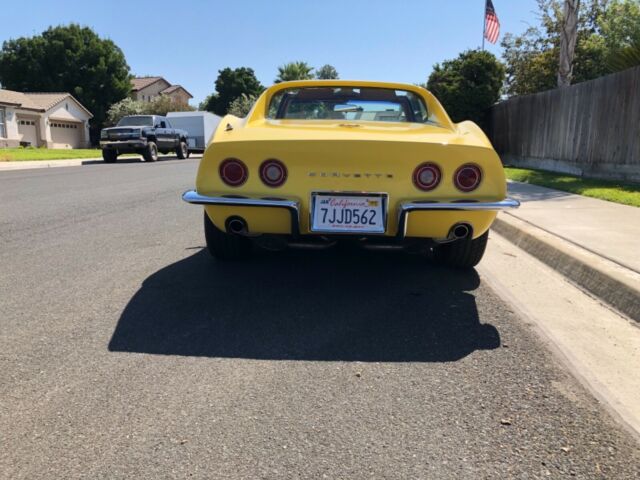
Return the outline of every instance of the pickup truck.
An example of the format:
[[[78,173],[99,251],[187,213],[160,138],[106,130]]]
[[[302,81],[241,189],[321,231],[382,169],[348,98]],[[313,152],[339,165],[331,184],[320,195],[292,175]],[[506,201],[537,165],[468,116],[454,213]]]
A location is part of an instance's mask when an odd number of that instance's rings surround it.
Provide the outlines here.
[[[180,160],[188,157],[188,135],[186,131],[173,128],[167,117],[152,115],[124,116],[115,127],[101,129],[100,142],[103,158],[106,163],[115,163],[118,155],[125,153],[139,153],[148,163],[157,161],[159,152],[165,154],[171,151],[175,153]]]

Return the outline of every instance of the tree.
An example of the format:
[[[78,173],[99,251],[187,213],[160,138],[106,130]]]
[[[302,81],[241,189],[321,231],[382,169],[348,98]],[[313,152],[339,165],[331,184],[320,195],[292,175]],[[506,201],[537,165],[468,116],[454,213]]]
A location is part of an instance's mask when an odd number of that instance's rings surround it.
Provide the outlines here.
[[[327,64],[317,69],[316,74],[316,79],[338,79],[339,75],[336,69],[330,64]]]
[[[110,40],[100,38],[92,29],[74,24],[66,26],[51,27],[41,34],[28,38],[24,37],[5,41],[0,52],[0,81],[4,88],[24,92],[69,92],[85,106],[94,116],[91,123],[92,134],[94,139],[105,119],[110,106],[128,96],[131,88],[129,69],[122,51]]]
[[[435,64],[426,86],[441,102],[451,117],[453,121],[474,120],[478,125],[486,127],[487,122],[486,113],[489,107],[498,101],[505,74],[504,66],[489,51],[469,50],[460,54],[456,59],[444,61],[442,65]]]
[[[619,69],[610,61],[621,51],[631,46],[635,38],[640,38],[640,0],[582,0],[577,18],[577,30],[575,50],[572,68],[572,82],[575,83],[596,78]],[[557,0],[538,0],[539,25],[531,27],[521,35],[506,34],[501,44],[503,48],[503,58],[507,71],[505,91],[508,95],[519,95],[533,93],[554,88],[557,84],[557,66],[559,62],[563,14],[561,2]]]
[[[573,65],[573,61],[575,50],[575,46],[577,39],[577,23],[578,19],[577,15],[580,4],[580,0],[565,0],[561,24],[560,56],[558,74],[558,86],[561,87],[570,85],[571,81]]]
[[[308,80],[313,78],[313,67],[309,66],[306,62],[300,61],[291,62],[278,67],[278,75],[275,80],[275,84],[286,81],[301,80]]]
[[[260,94],[264,89],[255,75],[253,69],[244,67],[234,69],[226,68],[220,71],[215,83],[216,92],[208,96],[200,106],[200,110],[206,110],[214,113],[218,115],[223,115],[227,114],[231,102],[243,94],[256,96]]]
[[[228,111],[229,114],[239,117],[244,117],[248,114],[256,100],[258,96],[242,94],[241,96],[233,100],[230,105]]]

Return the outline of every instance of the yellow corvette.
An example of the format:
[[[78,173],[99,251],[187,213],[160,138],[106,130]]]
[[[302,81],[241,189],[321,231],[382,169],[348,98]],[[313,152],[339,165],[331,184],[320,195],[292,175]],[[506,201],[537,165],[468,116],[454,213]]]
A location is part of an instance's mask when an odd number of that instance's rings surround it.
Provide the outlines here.
[[[271,249],[294,247],[329,247],[340,241],[351,241],[370,248],[410,248],[428,250],[443,263],[464,268],[474,267],[481,259],[487,243],[488,231],[499,210],[518,207],[517,201],[506,198],[506,182],[501,161],[481,129],[470,121],[454,124],[436,98],[423,88],[406,84],[334,80],[284,82],[270,87],[260,96],[245,119],[227,115],[222,119],[200,163],[195,189],[182,195],[186,202],[204,205],[205,237],[210,254],[221,259],[237,259],[249,253],[253,244]]]

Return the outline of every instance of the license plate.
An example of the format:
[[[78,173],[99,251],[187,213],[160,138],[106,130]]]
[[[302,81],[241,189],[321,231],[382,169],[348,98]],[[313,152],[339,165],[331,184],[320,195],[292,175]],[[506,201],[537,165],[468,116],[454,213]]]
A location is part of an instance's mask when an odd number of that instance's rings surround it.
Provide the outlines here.
[[[324,194],[313,194],[312,199],[312,221],[311,230],[315,232],[360,233],[385,233],[386,203],[386,196],[380,195],[364,196]]]

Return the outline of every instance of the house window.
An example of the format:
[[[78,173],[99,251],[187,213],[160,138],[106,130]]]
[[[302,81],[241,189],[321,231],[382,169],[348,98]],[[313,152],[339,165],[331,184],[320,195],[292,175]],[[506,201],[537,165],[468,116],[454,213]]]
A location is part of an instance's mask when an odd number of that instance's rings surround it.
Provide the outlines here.
[[[6,138],[6,112],[5,108],[0,107],[0,138]]]

